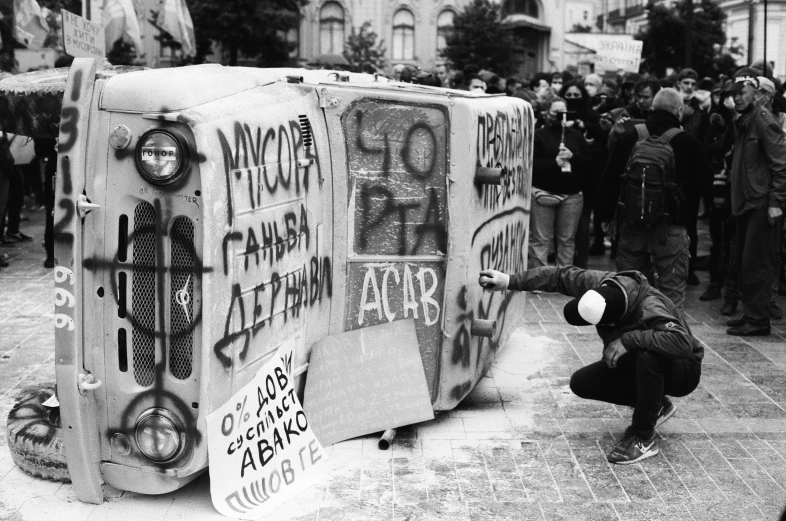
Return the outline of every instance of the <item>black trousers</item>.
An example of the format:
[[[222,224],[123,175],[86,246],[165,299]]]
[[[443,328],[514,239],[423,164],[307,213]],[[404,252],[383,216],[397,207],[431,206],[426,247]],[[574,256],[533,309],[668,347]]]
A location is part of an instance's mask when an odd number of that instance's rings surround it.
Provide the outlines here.
[[[633,350],[622,355],[618,360],[617,367],[611,370],[602,359],[577,371],[571,376],[570,385],[572,392],[582,398],[601,401],[618,405],[634,407],[632,426],[634,433],[645,439],[649,439],[653,433],[664,395],[680,397],[690,394],[699,384],[701,373],[701,362],[688,359],[674,359],[643,350]]]
[[[769,306],[771,298],[773,281],[777,279],[780,262],[780,248],[783,217],[779,217],[773,225],[768,223],[768,207],[748,211],[737,217],[735,242],[734,247],[738,282],[742,297],[743,315],[747,322],[757,326],[766,326],[770,323]]]

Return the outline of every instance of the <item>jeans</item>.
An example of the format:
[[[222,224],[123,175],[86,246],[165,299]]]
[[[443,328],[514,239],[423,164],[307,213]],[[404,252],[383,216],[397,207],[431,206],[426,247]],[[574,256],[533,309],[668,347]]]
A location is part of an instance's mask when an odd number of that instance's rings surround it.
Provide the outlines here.
[[[574,257],[575,239],[577,228],[583,205],[583,197],[581,193],[569,195],[562,203],[554,207],[548,207],[540,204],[533,198],[531,205],[530,224],[529,254],[528,269],[548,265],[547,261],[549,245],[556,240],[556,259],[557,265],[562,266],[572,265]]]
[[[684,226],[664,224],[654,228],[645,228],[633,223],[624,222],[619,235],[619,244],[616,258],[617,270],[637,270],[646,275],[652,265],[657,275],[657,288],[673,302],[680,310],[684,309],[684,304],[690,256],[688,235]]]
[[[601,360],[576,371],[571,377],[570,386],[573,393],[582,398],[601,401],[618,405],[634,407],[632,426],[634,433],[644,439],[650,439],[653,434],[664,395],[680,397],[689,395],[699,384],[701,373],[701,362],[696,360],[670,358],[648,351],[636,349],[623,354],[618,360],[616,369],[611,369]]]
[[[747,322],[756,326],[766,326],[770,324],[769,305],[772,294],[773,279],[777,279],[780,262],[780,248],[783,217],[779,217],[773,225],[768,223],[768,207],[748,211],[737,217],[734,254],[737,270],[737,278],[741,294],[743,307],[743,316]]]

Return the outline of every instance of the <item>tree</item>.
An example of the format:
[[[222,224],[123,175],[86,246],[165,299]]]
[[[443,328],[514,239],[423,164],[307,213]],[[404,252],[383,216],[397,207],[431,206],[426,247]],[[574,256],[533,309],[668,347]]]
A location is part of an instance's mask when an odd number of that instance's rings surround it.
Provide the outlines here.
[[[454,17],[453,26],[446,38],[446,46],[440,54],[452,63],[455,68],[462,69],[467,65],[474,64],[484,69],[491,70],[504,77],[515,72],[520,61],[523,50],[517,41],[512,31],[502,23],[500,5],[486,0],[475,0]]]
[[[685,22],[688,7],[691,2],[679,1],[672,8],[662,3],[655,3],[651,0],[647,8],[647,26],[635,37],[644,42],[643,55],[645,66],[652,72],[662,76],[668,66],[677,69],[685,67],[686,42],[685,38],[686,30]],[[726,41],[724,26],[727,14],[712,0],[693,1],[691,63],[700,76],[710,76],[718,73],[715,67],[718,45],[722,48]]]
[[[279,66],[288,65],[290,61],[289,53],[291,49],[284,36],[289,29],[298,27],[300,20],[300,9],[308,4],[308,0],[186,0],[194,23],[197,44],[197,54],[196,63],[204,62],[204,57],[211,52],[212,42],[218,42],[229,54],[229,65],[237,65],[239,55],[256,59],[258,66]]]
[[[344,47],[343,55],[354,69],[359,71],[373,73],[383,69],[385,65],[385,59],[386,49],[384,46],[384,40],[377,41],[378,34],[371,30],[371,22],[366,20],[357,31],[353,27]]]

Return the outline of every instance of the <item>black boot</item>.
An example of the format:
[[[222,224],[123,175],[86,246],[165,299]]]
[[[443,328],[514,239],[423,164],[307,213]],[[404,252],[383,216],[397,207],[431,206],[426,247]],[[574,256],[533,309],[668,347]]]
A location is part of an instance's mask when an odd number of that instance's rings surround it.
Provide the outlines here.
[[[707,288],[705,292],[700,295],[699,300],[704,301],[710,301],[715,300],[721,297],[722,293],[722,283],[711,282]]]

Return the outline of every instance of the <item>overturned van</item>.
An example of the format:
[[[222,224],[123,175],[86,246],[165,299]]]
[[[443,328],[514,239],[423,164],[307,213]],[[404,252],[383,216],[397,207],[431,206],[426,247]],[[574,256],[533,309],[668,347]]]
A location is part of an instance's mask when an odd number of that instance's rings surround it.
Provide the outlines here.
[[[379,81],[372,76],[293,69],[230,68],[214,65],[102,74],[91,59],[76,59],[63,82],[55,205],[56,266],[54,271],[57,382],[68,468],[80,500],[102,502],[101,484],[148,494],[167,493],[191,481],[208,467],[205,416],[228,400],[284,342],[295,343],[293,366],[306,364],[312,344],[328,335],[403,319],[414,319],[423,365],[434,410],[456,407],[482,377],[522,316],[524,294],[482,292],[476,281],[481,268],[517,271],[526,267],[533,126],[532,108],[522,100],[500,96],[471,97],[465,92]]]

